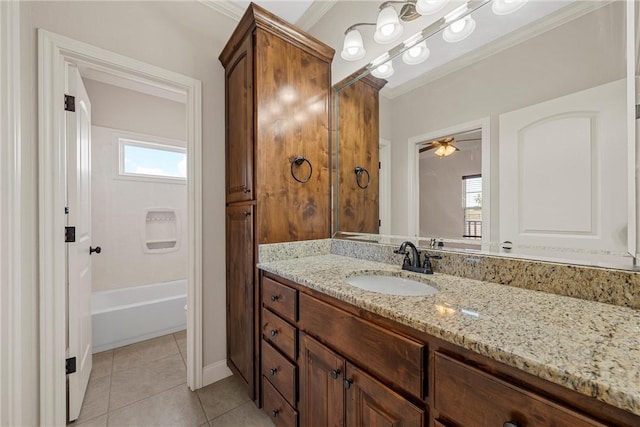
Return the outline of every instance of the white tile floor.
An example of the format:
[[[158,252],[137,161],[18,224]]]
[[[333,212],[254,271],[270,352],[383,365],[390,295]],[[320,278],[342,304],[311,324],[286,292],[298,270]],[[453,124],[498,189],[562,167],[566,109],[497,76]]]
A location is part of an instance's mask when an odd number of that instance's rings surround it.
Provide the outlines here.
[[[191,393],[186,384],[186,335],[183,331],[93,355],[93,369],[79,418],[69,425],[75,427],[104,426],[150,426],[273,427],[270,419],[251,402],[240,382],[233,376]]]

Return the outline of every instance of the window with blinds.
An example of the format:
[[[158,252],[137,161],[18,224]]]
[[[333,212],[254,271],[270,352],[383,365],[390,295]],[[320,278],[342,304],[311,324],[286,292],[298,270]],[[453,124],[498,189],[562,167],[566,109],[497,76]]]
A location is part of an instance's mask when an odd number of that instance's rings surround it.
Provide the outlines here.
[[[481,175],[462,176],[462,181],[463,187],[462,192],[463,198],[462,203],[464,219],[463,234],[463,238],[481,238],[482,234],[482,180]]]

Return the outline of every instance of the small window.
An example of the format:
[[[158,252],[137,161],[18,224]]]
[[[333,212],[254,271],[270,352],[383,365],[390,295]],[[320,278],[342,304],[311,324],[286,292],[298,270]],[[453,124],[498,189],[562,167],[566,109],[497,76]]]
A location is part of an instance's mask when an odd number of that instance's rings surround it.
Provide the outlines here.
[[[482,234],[482,180],[481,175],[462,176],[463,190],[463,198],[462,202],[464,215],[464,226],[463,237],[468,238],[481,238]]]
[[[120,149],[120,164],[119,171],[120,175],[138,177],[147,177],[177,180],[186,180],[187,174],[187,164],[186,149],[179,147],[167,145],[144,142],[121,138],[119,139]]]

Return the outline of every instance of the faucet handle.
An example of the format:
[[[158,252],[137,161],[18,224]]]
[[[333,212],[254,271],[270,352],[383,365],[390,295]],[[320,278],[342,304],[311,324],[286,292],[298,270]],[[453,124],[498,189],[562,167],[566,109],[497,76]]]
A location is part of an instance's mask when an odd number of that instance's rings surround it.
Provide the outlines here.
[[[409,266],[411,265],[411,261],[409,256],[409,252],[405,251],[407,250],[401,251],[400,249],[396,249],[395,251],[394,249],[394,253],[402,255],[404,255],[403,264],[403,266]]]

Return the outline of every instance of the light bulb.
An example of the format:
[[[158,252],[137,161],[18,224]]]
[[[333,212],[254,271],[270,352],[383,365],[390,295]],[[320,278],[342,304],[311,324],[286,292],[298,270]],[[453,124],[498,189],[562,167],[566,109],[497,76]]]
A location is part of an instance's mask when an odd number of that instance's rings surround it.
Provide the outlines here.
[[[419,56],[422,50],[421,46],[417,45],[408,50],[408,53],[410,57],[415,58]]]
[[[377,43],[382,44],[392,43],[400,37],[404,29],[399,20],[398,14],[393,6],[387,6],[379,12],[376,24],[376,30],[374,34],[374,39]]]
[[[430,56],[430,51],[427,47],[425,40],[413,45],[410,41],[405,42],[405,46],[410,47],[403,53],[402,58],[405,63],[411,65],[415,65],[423,62]]]
[[[371,74],[375,77],[380,78],[387,78],[393,75],[394,71],[392,61],[388,59],[389,57],[388,53],[386,53],[372,62],[372,67],[376,67],[371,70]]]
[[[346,33],[343,46],[343,49],[341,53],[341,57],[345,60],[350,61],[354,61],[363,58],[367,52],[364,48],[362,37],[360,33],[357,29],[352,29]]]
[[[492,10],[494,14],[499,15],[504,15],[512,13],[521,8],[529,0],[494,0],[492,6]]]
[[[450,25],[451,31],[455,33],[459,33],[464,30],[466,24],[464,19],[461,19],[454,22]]]
[[[447,2],[447,0],[417,0],[415,7],[417,12],[421,15],[427,15],[432,14],[437,12],[443,8]]]

